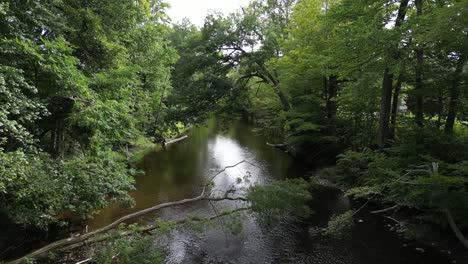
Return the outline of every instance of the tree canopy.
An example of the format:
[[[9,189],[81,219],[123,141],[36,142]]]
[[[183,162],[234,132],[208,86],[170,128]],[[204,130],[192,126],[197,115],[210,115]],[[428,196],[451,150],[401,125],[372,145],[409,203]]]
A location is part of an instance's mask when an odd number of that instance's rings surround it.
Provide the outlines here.
[[[253,0],[246,6],[230,14],[210,12],[201,28],[186,20],[173,24],[164,11],[169,6],[162,0],[117,1],[113,0],[22,0],[0,2],[0,213],[14,223],[45,228],[57,223],[64,224],[72,216],[85,218],[114,201],[131,203],[128,192],[134,189],[135,166],[130,163],[129,148],[161,142],[179,128],[202,123],[214,113],[234,118],[244,115],[255,119],[258,132],[272,142],[279,143],[298,159],[321,165],[336,165],[322,173],[334,177],[355,197],[403,207],[411,211],[414,223],[422,222],[451,227],[462,242],[468,226],[468,86],[467,82],[468,30],[468,0]],[[283,208],[288,206],[270,197],[264,201],[263,188],[256,188],[250,195],[260,197],[254,208],[266,208],[272,200]],[[288,184],[276,183],[269,188],[288,189]],[[301,203],[309,199],[307,194],[301,193]]]

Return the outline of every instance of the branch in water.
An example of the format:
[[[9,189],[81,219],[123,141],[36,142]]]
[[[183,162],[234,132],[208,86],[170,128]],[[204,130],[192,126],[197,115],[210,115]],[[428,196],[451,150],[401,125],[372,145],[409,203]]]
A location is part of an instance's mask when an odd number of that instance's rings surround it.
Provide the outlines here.
[[[460,230],[456,224],[454,219],[451,213],[448,209],[443,210],[443,211],[446,217],[450,227],[456,236],[463,245],[464,247],[468,249],[468,239],[465,238],[463,234]]]
[[[189,137],[187,136],[189,135],[185,135],[181,137],[176,139],[165,142],[164,143],[164,147],[168,146],[169,145],[183,140]]]
[[[121,224],[125,222],[162,209],[205,200],[210,201],[220,201],[224,200],[241,201],[247,201],[247,199],[243,197],[232,197],[228,196],[230,192],[228,191],[223,197],[210,197],[205,195],[205,189],[212,180],[226,170],[226,169],[235,167],[245,162],[247,161],[244,160],[233,165],[227,166],[211,177],[210,181],[205,185],[200,196],[173,202],[164,203],[127,215],[120,218],[106,226],[91,232],[83,234],[79,236],[60,240],[47,245],[31,253],[16,260],[9,262],[11,264],[17,264],[22,262],[29,258],[40,258],[46,256],[49,252],[73,245],[75,244],[84,242],[89,240],[96,235],[104,233],[116,228]]]
[[[369,213],[376,214],[382,213],[395,210],[399,208],[400,207],[397,203],[397,205],[391,206],[391,207],[379,210],[372,211]]]
[[[198,217],[192,218],[187,218],[168,224],[172,227],[184,224],[188,222],[192,222],[211,221],[221,217],[227,216],[236,213],[251,210],[251,207],[245,207],[241,208],[238,208],[234,210],[223,212],[207,218],[202,218]],[[100,242],[108,239],[112,237],[111,233],[85,242],[83,242],[69,246],[65,248],[61,249],[61,251],[67,251],[75,249],[85,245],[90,245],[88,244]],[[159,229],[161,227],[158,223],[140,228],[134,231],[130,231],[124,232],[120,235],[129,236],[136,232],[143,233],[148,233],[155,230]],[[92,258],[89,258],[80,263],[85,263],[92,260]]]

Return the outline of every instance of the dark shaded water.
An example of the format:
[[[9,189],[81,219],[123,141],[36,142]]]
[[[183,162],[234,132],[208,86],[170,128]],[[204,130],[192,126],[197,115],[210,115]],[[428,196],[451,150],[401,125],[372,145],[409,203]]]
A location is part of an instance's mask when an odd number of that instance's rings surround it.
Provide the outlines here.
[[[377,218],[367,217],[353,229],[349,238],[338,240],[325,237],[314,237],[308,234],[308,226],[326,226],[331,215],[343,212],[350,208],[350,203],[338,190],[331,188],[323,188],[314,193],[313,209],[314,213],[307,223],[292,223],[266,227],[258,224],[254,217],[244,215],[242,233],[234,235],[227,230],[229,218],[225,218],[215,222],[214,226],[199,232],[184,230],[175,230],[156,239],[156,243],[167,252],[166,263],[312,263],[323,264],[334,263],[380,264],[401,263],[451,263],[442,254],[426,249],[424,253],[415,249],[417,246],[401,240],[393,233],[388,231],[384,224]],[[130,211],[115,207],[106,208],[98,217],[86,223],[93,229],[107,224],[122,215],[160,203],[187,198],[199,195],[204,184],[216,171],[245,159],[256,166],[244,163],[221,174],[214,181],[213,194],[222,193],[226,190],[235,187],[239,195],[251,184],[263,184],[287,177],[301,177],[306,171],[306,166],[295,161],[286,154],[266,145],[266,140],[252,132],[253,127],[246,123],[240,121],[223,128],[212,119],[205,127],[196,128],[191,131],[188,139],[170,146],[167,150],[147,155],[141,165],[147,174],[137,179],[138,191],[132,194],[136,201],[136,207]],[[188,215],[211,216],[224,210],[245,206],[237,202],[225,202],[213,204],[203,202],[164,210],[157,214],[148,216],[143,220],[151,222],[156,218],[171,220],[182,219]]]
[[[199,232],[189,230],[177,229],[156,237],[155,244],[167,253],[166,263],[294,263],[339,264],[442,263],[452,263],[445,256],[433,250],[426,249],[423,253],[414,248],[421,247],[400,239],[386,228],[380,217],[361,216],[363,221],[357,224],[347,239],[338,240],[325,237],[315,237],[308,234],[309,226],[325,227],[331,216],[348,210],[351,204],[337,189],[323,187],[314,192],[314,200],[312,206],[314,213],[305,223],[290,222],[266,227],[258,223],[254,217],[246,215],[242,216],[243,228],[240,234],[234,235],[228,230],[230,218],[221,218],[216,220],[211,227]],[[104,209],[93,219],[82,224],[92,230],[104,226],[122,216],[163,202],[174,201],[199,195],[203,186],[216,171],[244,160],[248,162],[227,170],[215,178],[212,192],[219,195],[232,188],[237,190],[235,195],[242,195],[248,187],[254,184],[263,184],[288,177],[301,177],[307,172],[307,165],[295,161],[288,155],[266,145],[265,139],[252,132],[253,127],[247,123],[239,121],[226,126],[221,125],[211,119],[206,126],[192,129],[187,140],[169,146],[166,150],[148,154],[142,162],[141,167],[146,173],[137,179],[137,191],[132,193],[136,203],[135,208],[129,209],[115,205]],[[152,215],[145,216],[140,222],[151,222],[158,218],[165,220],[175,220],[182,219],[189,215],[196,215],[204,217],[215,215],[224,210],[246,206],[241,202],[223,202],[209,203],[205,201],[167,209]]]

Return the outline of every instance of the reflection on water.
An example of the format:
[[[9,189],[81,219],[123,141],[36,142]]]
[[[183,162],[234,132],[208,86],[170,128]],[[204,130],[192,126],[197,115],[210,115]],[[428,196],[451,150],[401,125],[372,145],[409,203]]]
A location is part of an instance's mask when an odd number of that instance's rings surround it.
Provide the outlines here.
[[[326,226],[328,219],[334,214],[349,210],[349,201],[336,190],[324,188],[314,193],[313,209],[314,213],[307,223],[291,223],[284,225],[263,226],[258,224],[254,217],[246,216],[243,220],[243,231],[237,235],[232,235],[227,229],[229,218],[221,218],[215,221],[215,225],[201,233],[181,230],[174,230],[157,238],[155,243],[167,253],[166,263],[308,263],[327,264],[344,263],[369,264],[380,263],[384,264],[397,263],[448,263],[446,259],[435,253],[420,254],[402,246],[403,242],[384,228],[381,223],[367,218],[364,223],[357,225],[348,239],[338,240],[321,237],[312,237],[308,235],[308,225]],[[116,205],[106,208],[97,216],[86,223],[93,230],[109,223],[126,214],[165,202],[183,199],[199,195],[203,186],[219,170],[244,160],[250,162],[228,169],[214,179],[213,193],[220,194],[234,187],[240,192],[252,184],[262,184],[287,177],[297,177],[303,175],[306,167],[302,164],[294,161],[287,155],[267,145],[265,140],[252,132],[252,127],[244,122],[236,122],[222,130],[213,119],[203,127],[196,128],[191,131],[188,139],[170,146],[164,151],[147,155],[140,166],[147,173],[137,178],[137,191],[132,193],[137,205],[131,209],[122,208]],[[224,210],[246,206],[238,202],[224,202],[210,203],[205,201],[166,209],[156,214],[146,216],[139,220],[151,222],[158,218],[165,220],[181,220],[189,215],[212,216]]]
[[[135,207],[130,209],[115,205],[105,208],[95,217],[85,223],[92,229],[99,228],[126,214],[153,206],[159,203],[183,199],[199,195],[204,184],[219,170],[245,160],[252,164],[243,163],[233,168],[228,169],[222,174],[214,179],[214,191],[219,193],[234,185],[238,188],[257,183],[263,183],[276,179],[299,175],[298,169],[303,166],[294,166],[293,160],[289,156],[266,145],[264,140],[252,132],[252,127],[240,121],[226,128],[221,128],[215,120],[210,120],[205,126],[194,128],[190,133],[188,139],[169,146],[165,151],[151,153],[145,157],[140,166],[145,173],[137,178],[137,190],[131,194],[136,203]],[[242,183],[237,183],[238,179],[242,179]]]

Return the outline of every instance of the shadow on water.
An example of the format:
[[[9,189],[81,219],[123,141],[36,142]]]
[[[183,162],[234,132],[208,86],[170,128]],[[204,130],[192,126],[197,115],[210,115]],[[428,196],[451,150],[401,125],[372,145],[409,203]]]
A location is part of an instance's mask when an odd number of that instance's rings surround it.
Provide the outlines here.
[[[232,235],[226,228],[228,219],[224,218],[217,220],[214,226],[198,233],[189,230],[177,229],[156,238],[155,243],[167,253],[166,263],[312,263],[321,264],[354,263],[358,264],[423,263],[449,263],[448,259],[435,252],[420,253],[403,246],[405,242],[384,228],[383,224],[376,219],[371,217],[356,225],[348,239],[339,240],[323,237],[313,237],[308,234],[308,226],[326,226],[331,215],[347,211],[350,207],[350,202],[336,189],[324,187],[314,191],[312,207],[314,213],[308,221],[299,223],[294,221],[268,226],[260,225],[253,216],[245,215],[243,219],[243,229],[238,235]],[[204,126],[195,128],[190,131],[188,139],[169,146],[166,150],[148,154],[139,166],[146,173],[137,177],[137,190],[131,194],[137,204],[131,209],[115,205],[104,208],[96,217],[82,224],[92,230],[104,226],[124,215],[165,202],[178,200],[199,195],[204,184],[219,170],[245,159],[254,165],[243,163],[219,175],[214,181],[213,193],[222,193],[233,187],[242,192],[251,185],[267,183],[288,177],[301,177],[310,169],[306,165],[292,159],[289,155],[266,145],[266,140],[252,132],[253,126],[245,121],[239,121],[228,124],[221,124],[215,120],[210,120]],[[232,209],[245,206],[242,202],[225,202],[212,203],[202,202],[164,209],[160,212],[143,217],[139,222],[152,222],[158,218],[165,220],[180,220],[189,215],[211,216],[226,209]]]
[[[417,253],[414,248],[404,247],[404,242],[385,228],[384,224],[375,217],[365,217],[362,223],[357,224],[348,238],[339,240],[323,237],[313,237],[308,234],[308,226],[316,226],[325,227],[331,216],[350,209],[350,202],[339,190],[325,187],[314,191],[314,201],[312,205],[314,213],[307,223],[293,222],[264,227],[251,216],[243,217],[243,231],[239,234],[233,235],[226,230],[226,219],[217,221],[216,226],[199,233],[183,230],[175,230],[156,239],[156,243],[167,252],[166,263],[315,263],[319,264],[352,263],[360,264],[421,263],[449,263],[448,259],[436,252]],[[234,187],[241,189],[254,184],[263,184],[287,177],[302,177],[309,168],[304,164],[293,160],[289,155],[266,145],[266,140],[252,132],[253,126],[241,120],[228,125],[222,125],[211,119],[204,127],[195,128],[191,131],[188,139],[171,146],[163,152],[148,154],[140,166],[147,173],[137,179],[138,191],[132,194],[136,201],[136,207],[130,211],[115,207],[108,208],[88,224],[93,228],[101,227],[122,215],[154,205],[158,203],[182,199],[198,195],[203,185],[216,171],[245,159],[257,166],[242,164],[225,172],[215,179],[214,192]],[[243,203],[224,202],[211,205],[206,201],[164,210],[160,213],[145,217],[145,221],[154,221],[155,217],[170,220],[179,220],[189,215],[210,216],[227,208],[241,207]],[[247,179],[238,184],[236,179]]]

